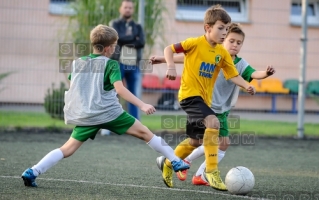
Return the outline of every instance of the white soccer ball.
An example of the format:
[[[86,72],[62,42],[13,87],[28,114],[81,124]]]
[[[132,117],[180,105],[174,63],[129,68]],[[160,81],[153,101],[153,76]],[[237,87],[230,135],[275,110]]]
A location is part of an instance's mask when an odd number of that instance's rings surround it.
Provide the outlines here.
[[[245,195],[250,192],[253,188],[255,184],[255,179],[253,173],[247,168],[242,166],[238,166],[233,168],[227,173],[225,180],[225,183],[229,192],[232,194],[241,195]]]

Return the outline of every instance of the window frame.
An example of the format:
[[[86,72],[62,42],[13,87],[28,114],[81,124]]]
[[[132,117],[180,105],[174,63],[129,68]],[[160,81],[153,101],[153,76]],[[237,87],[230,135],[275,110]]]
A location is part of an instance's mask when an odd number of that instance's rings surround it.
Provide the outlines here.
[[[308,4],[313,4],[314,6],[314,16],[307,16],[307,24],[310,26],[314,26],[319,27],[319,0],[308,0]],[[302,22],[302,14],[299,15],[301,16],[296,15],[292,15],[291,10],[293,5],[291,4],[296,3],[301,3],[301,1],[299,0],[291,0],[290,9],[290,24],[294,26],[301,26]]]
[[[180,9],[178,5],[176,0],[176,6],[175,19],[179,21],[189,21],[202,22],[204,18],[205,12],[206,11],[198,10],[199,11],[193,10],[189,10],[181,8]],[[234,1],[239,2],[239,4],[241,12],[237,13],[232,12],[228,12],[228,13],[232,19],[232,21],[236,22],[245,23],[249,23],[249,18],[248,20],[249,12],[248,14],[249,9],[248,8],[249,0],[224,0],[225,2],[230,1]]]
[[[72,2],[72,0],[50,0],[49,3],[49,14],[56,15],[62,15],[71,16],[76,14],[76,12],[72,9],[70,5]]]

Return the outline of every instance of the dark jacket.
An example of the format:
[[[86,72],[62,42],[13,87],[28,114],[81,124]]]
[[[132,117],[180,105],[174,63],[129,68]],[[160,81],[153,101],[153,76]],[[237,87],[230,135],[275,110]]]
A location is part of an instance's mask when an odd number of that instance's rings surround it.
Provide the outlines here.
[[[132,20],[128,22],[128,26],[132,26],[132,35],[126,35],[126,26],[127,21],[122,18],[121,18],[110,21],[110,25],[118,32],[119,37],[118,41],[118,45],[114,53],[111,58],[115,60],[119,60],[120,59],[120,55],[121,49],[123,45],[127,45],[131,47],[134,47],[137,51],[137,66],[142,57],[142,50],[145,45],[145,37],[141,25],[136,23]]]

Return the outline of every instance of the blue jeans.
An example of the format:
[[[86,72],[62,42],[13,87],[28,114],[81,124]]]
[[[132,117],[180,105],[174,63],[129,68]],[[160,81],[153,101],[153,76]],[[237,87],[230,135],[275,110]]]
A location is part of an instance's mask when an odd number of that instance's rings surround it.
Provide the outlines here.
[[[138,98],[140,99],[141,97],[141,77],[140,70],[138,66],[130,66],[120,63],[120,67],[122,78],[122,79],[126,81],[126,86],[128,90]],[[139,120],[140,119],[139,112],[139,108],[134,105],[130,103],[127,103],[127,105],[128,113],[132,115],[135,118]]]

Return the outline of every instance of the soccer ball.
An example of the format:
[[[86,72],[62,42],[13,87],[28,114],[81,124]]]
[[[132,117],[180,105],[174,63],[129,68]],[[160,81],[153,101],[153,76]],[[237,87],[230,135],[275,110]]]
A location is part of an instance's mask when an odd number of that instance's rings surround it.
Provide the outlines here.
[[[245,195],[250,192],[253,188],[255,183],[255,179],[253,173],[247,168],[242,166],[238,166],[233,168],[227,173],[225,180],[225,183],[229,192],[232,194],[241,195]]]

